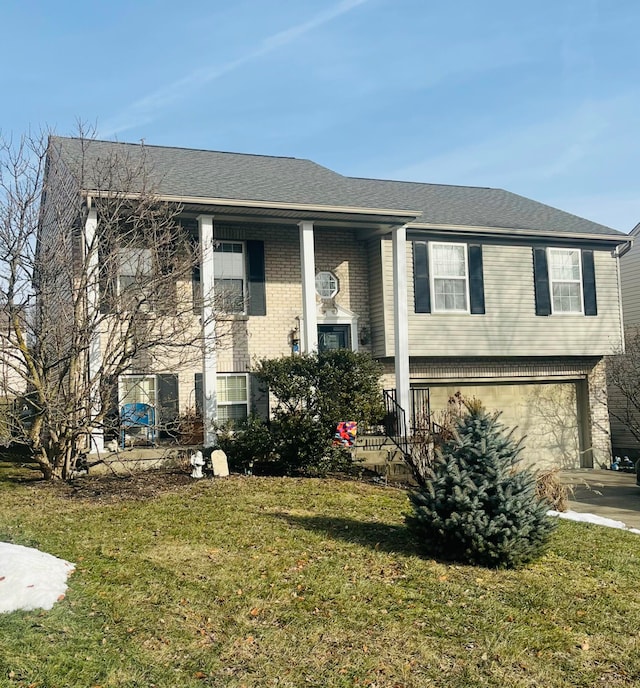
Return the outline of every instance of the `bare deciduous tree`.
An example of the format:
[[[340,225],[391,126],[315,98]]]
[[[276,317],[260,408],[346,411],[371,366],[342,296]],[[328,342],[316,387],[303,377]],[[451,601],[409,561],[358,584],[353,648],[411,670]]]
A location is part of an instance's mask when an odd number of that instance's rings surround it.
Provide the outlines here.
[[[200,259],[197,239],[179,221],[180,207],[161,202],[154,190],[157,178],[148,163],[144,145],[94,149],[96,142],[80,133],[61,154],[61,139],[44,134],[0,141],[0,349],[3,353],[3,394],[20,400],[10,418],[14,441],[28,447],[46,478],[69,478],[95,435],[107,427],[113,410],[118,378],[127,373],[176,368],[202,359],[202,311],[194,313],[192,274]]]
[[[609,401],[608,406],[609,414],[622,424],[638,443],[640,443],[640,328],[634,327],[628,327],[625,334],[625,353],[612,356],[607,359],[607,378],[609,389]]]

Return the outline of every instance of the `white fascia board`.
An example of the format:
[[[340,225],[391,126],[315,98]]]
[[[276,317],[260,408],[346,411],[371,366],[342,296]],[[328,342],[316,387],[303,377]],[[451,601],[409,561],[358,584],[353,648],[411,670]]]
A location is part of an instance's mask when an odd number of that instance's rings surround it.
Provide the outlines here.
[[[631,242],[634,238],[624,234],[614,235],[547,231],[539,230],[506,228],[479,226],[452,225],[412,222],[407,226],[407,230],[434,230],[456,234],[481,234],[501,236],[513,236],[537,238],[584,240],[593,240],[611,242],[618,244]]]
[[[157,194],[157,198],[162,201],[174,203],[240,207],[274,209],[296,211],[369,215],[386,215],[410,219],[414,219],[421,216],[421,211],[383,208],[372,208],[294,203],[290,203],[224,198],[212,198]],[[101,193],[108,193],[107,191],[85,190],[86,195],[99,198]],[[135,198],[138,194],[131,192],[121,193],[123,198]]]

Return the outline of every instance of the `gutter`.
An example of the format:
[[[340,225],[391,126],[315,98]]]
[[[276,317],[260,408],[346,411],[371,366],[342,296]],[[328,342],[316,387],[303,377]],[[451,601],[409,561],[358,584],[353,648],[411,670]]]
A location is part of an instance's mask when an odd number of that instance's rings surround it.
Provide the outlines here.
[[[414,219],[423,214],[419,211],[378,208],[367,208],[347,206],[333,206],[312,204],[290,203],[222,198],[208,198],[157,194],[158,200],[174,203],[240,207],[312,212],[335,213],[370,215],[384,215],[398,217],[405,217],[409,220]],[[98,190],[85,190],[84,193],[89,197],[94,196],[99,198],[102,192]],[[133,192],[118,194],[124,198],[136,198],[140,194]]]
[[[543,237],[556,238],[595,240],[613,242],[619,244],[632,241],[627,235],[619,234],[615,235],[580,233],[542,231],[529,229],[521,229],[479,226],[451,225],[424,223],[409,223],[408,230],[416,229],[421,230],[425,229],[456,233],[484,234],[500,236],[522,236],[539,238]]]
[[[624,245],[620,249],[620,244],[616,246],[613,252],[613,257],[618,259],[625,255],[632,247],[634,240],[635,242],[635,237],[629,237]]]

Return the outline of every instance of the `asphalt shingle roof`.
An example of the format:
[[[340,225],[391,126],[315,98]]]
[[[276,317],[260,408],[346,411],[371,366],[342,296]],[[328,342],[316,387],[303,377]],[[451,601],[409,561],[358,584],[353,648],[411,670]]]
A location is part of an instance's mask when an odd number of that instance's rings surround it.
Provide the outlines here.
[[[605,235],[625,235],[613,229],[501,189],[433,184],[346,177],[309,160],[294,158],[231,153],[144,145],[147,164],[157,182],[157,192],[163,195],[209,199],[228,199],[289,204],[304,204],[320,206],[406,210],[422,212],[417,222],[457,226],[509,228],[554,233]],[[82,142],[74,138],[53,137],[51,142],[71,169],[78,169],[84,143],[84,169],[92,170],[96,162],[109,160],[111,156],[129,156],[136,161],[141,157],[140,145],[91,140]],[[96,188],[90,179],[84,188]]]

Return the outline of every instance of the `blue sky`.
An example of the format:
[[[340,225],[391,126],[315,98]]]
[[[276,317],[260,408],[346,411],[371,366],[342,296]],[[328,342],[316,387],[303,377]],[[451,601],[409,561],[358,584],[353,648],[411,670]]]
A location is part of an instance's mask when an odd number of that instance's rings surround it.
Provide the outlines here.
[[[0,6],[3,40],[0,44],[1,88],[0,130],[7,135],[47,126],[62,134],[74,134],[78,119],[96,126],[99,137],[156,144],[308,158],[347,175],[505,188],[627,232],[640,220],[640,50],[636,47],[640,24],[640,2],[633,0],[300,0],[296,2],[192,0],[112,0],[108,3],[91,0],[4,0]]]

